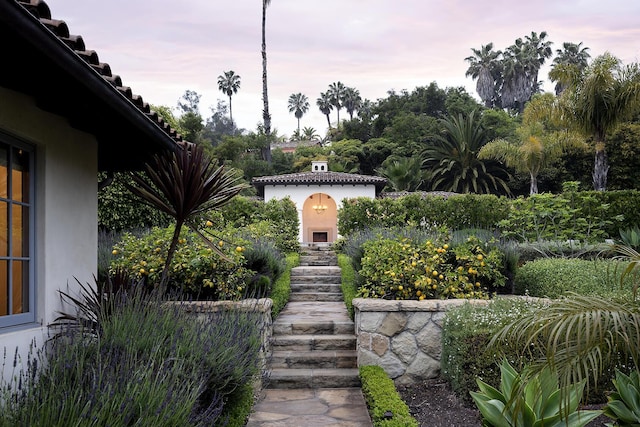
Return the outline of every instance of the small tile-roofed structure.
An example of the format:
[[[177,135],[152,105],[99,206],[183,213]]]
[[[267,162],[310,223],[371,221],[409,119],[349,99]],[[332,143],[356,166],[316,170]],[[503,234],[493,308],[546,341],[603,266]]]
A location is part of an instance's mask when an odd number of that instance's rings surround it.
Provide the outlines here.
[[[300,222],[299,239],[301,243],[329,243],[335,241],[338,236],[337,223],[337,213],[341,202],[345,199],[361,197],[376,198],[385,186],[388,179],[381,177],[328,171],[327,161],[313,161],[312,166],[312,171],[280,175],[257,177],[252,180],[253,185],[264,200],[290,198],[297,207]]]
[[[1,0],[0,5],[0,38],[3,44],[2,54],[5,60],[0,68],[0,86],[32,96],[40,109],[68,118],[72,127],[96,135],[99,145],[99,170],[121,170],[139,167],[142,161],[152,153],[186,143],[140,96],[133,93],[131,88],[124,85],[120,76],[113,74],[109,64],[100,62],[97,52],[88,48],[81,35],[72,35],[65,21],[53,18],[46,2],[41,0]]]

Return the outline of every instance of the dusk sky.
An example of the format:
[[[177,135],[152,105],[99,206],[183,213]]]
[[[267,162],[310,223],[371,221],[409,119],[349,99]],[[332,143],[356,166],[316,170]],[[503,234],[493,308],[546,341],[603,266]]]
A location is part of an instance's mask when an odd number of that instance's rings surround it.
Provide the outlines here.
[[[593,58],[608,51],[625,63],[640,62],[640,0],[540,0],[533,2],[518,2],[503,0],[273,0],[267,11],[268,86],[272,126],[281,135],[290,136],[298,123],[287,107],[288,96],[299,91],[309,98],[310,108],[301,121],[301,127],[313,127],[323,137],[328,124],[316,105],[316,99],[333,82],[340,81],[359,90],[362,97],[373,101],[386,97],[389,90],[411,90],[435,82],[442,88],[462,86],[476,98],[475,81],[464,76],[469,64],[464,59],[472,54],[472,50],[493,41],[495,49],[502,50],[532,32],[546,31],[554,52],[565,42],[584,43]],[[153,0],[47,0],[53,18],[65,20],[72,34],[83,36],[87,49],[97,51],[100,61],[109,63],[113,72],[121,77],[124,84],[150,104],[174,107],[187,89],[201,94],[200,111],[204,119],[211,116],[210,108],[220,99],[229,100],[217,87],[217,76],[231,69],[241,77],[241,89],[232,99],[233,117],[238,127],[253,131],[262,120],[261,0]],[[551,91],[553,86],[547,79],[549,59],[538,77],[545,80],[545,89]],[[340,119],[348,116],[343,108]],[[330,117],[335,123],[335,109]]]

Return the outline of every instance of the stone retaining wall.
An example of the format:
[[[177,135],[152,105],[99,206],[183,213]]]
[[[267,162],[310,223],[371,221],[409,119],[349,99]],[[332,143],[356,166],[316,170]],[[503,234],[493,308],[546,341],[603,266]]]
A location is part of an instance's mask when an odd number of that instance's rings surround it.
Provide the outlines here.
[[[358,366],[375,365],[382,367],[390,378],[399,384],[409,384],[428,378],[436,377],[440,371],[440,359],[442,351],[442,322],[447,310],[461,305],[467,302],[485,306],[489,301],[481,300],[441,300],[401,301],[357,298],[353,300],[355,328],[357,339],[357,354]]]

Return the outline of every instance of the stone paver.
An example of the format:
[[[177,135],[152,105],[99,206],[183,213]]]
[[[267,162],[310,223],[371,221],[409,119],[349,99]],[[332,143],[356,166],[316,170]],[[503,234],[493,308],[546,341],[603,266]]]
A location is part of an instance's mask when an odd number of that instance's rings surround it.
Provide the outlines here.
[[[360,388],[344,388],[342,389],[268,389],[262,390],[260,400],[254,405],[253,412],[245,427],[371,427],[372,425],[364,399]]]

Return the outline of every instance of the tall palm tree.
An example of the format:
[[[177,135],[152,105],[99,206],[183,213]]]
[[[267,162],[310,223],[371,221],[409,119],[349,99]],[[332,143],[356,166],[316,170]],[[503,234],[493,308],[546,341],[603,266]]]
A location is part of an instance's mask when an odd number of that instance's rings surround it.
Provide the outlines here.
[[[333,109],[333,105],[331,101],[331,98],[328,92],[321,92],[320,97],[316,99],[316,104],[321,112],[321,113],[325,115],[327,119],[329,129],[331,129],[330,118],[330,113]]]
[[[265,146],[261,149],[263,160],[266,160],[270,165],[271,161],[271,116],[269,112],[269,108],[267,84],[267,64],[266,41],[266,11],[272,0],[262,0],[262,72],[263,94],[263,130],[267,140]]]
[[[556,82],[555,91],[556,95],[560,95],[566,88],[568,84],[560,78],[567,73],[562,70],[568,67],[575,67],[576,71],[580,72],[587,67],[590,56],[588,47],[582,47],[582,42],[577,44],[569,42],[563,42],[563,49],[556,49],[556,57],[554,58],[552,67],[549,73],[549,77],[552,82]]]
[[[493,50],[493,42],[486,45],[481,45],[480,49],[471,48],[474,55],[464,59],[470,64],[464,76],[471,77],[475,80],[477,79],[476,90],[486,108],[490,108],[495,105],[496,89],[496,85],[501,69],[501,64],[499,60],[502,52]]]
[[[351,87],[347,87],[344,92],[343,103],[344,108],[345,108],[350,116],[351,121],[353,119],[353,115],[355,111],[359,110],[362,103],[362,99],[358,90]]]
[[[514,169],[518,172],[528,173],[530,177],[530,194],[538,194],[537,177],[541,170],[560,158],[566,149],[572,147],[587,150],[587,143],[576,133],[553,126],[554,115],[557,110],[556,105],[556,99],[551,93],[534,96],[524,109],[522,125],[516,130],[519,139],[516,143],[503,139],[498,139],[491,141],[482,147],[478,153],[478,159],[495,159]]]
[[[617,125],[640,111],[640,67],[638,63],[633,63],[626,66],[622,65],[619,59],[607,52],[595,58],[591,64],[581,72],[577,72],[574,68],[569,80],[569,85],[562,95],[560,104],[564,111],[564,117],[568,117],[571,123],[586,134],[592,137],[595,144],[595,154],[594,167],[592,176],[594,189],[598,191],[606,190],[608,171],[609,167],[606,151],[606,136]]]
[[[289,112],[293,112],[297,120],[298,125],[297,128],[298,134],[300,134],[300,120],[303,115],[307,112],[309,108],[309,104],[307,96],[301,93],[291,94],[288,101],[288,106]]]
[[[336,108],[337,112],[337,126],[340,127],[340,120],[339,116],[340,110],[343,106],[344,96],[346,88],[342,82],[338,81],[330,84],[327,93],[329,96],[331,104]]]
[[[539,92],[540,85],[538,79],[539,70],[546,60],[552,55],[551,42],[546,40],[547,33],[543,31],[539,35],[534,31],[524,39],[518,38],[513,45],[507,48],[503,53],[503,83],[501,91],[503,108],[515,108],[522,114],[525,105],[535,93]]]
[[[240,76],[236,74],[233,70],[225,71],[222,75],[218,76],[218,86],[219,90],[226,94],[229,98],[229,108],[230,120],[233,124],[232,111],[232,103],[231,105],[232,95],[235,94],[240,88]]]
[[[497,162],[478,159],[477,155],[479,150],[486,141],[484,132],[474,111],[464,118],[461,113],[456,117],[447,118],[439,120],[445,131],[441,134],[433,135],[434,143],[425,149],[423,164],[430,172],[433,179],[431,189],[464,193],[485,193],[500,192],[509,194],[510,190],[503,178],[509,175]]]

